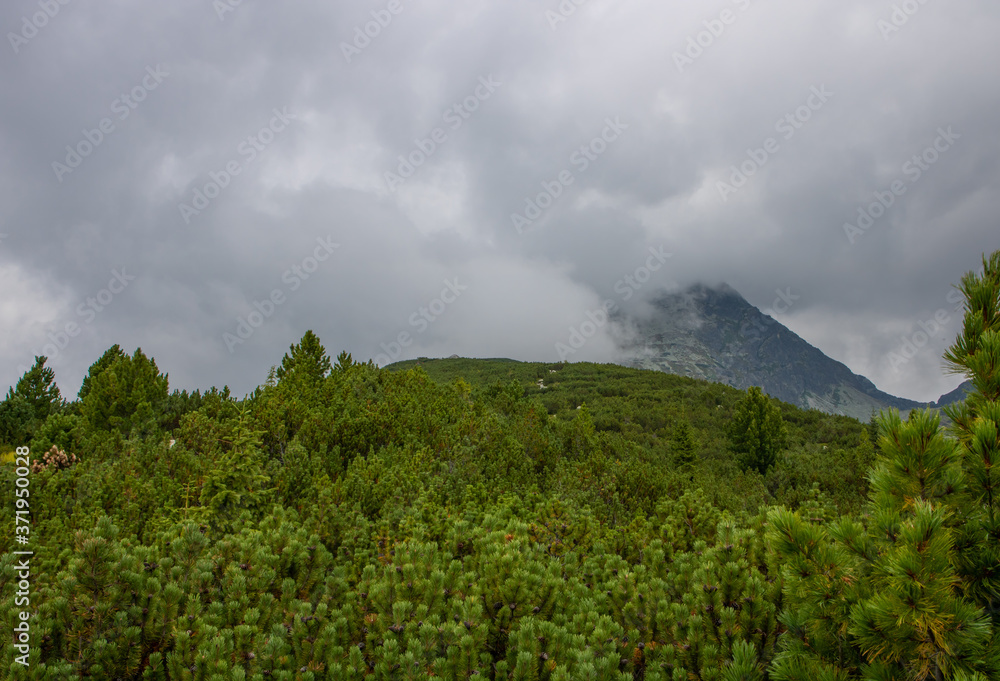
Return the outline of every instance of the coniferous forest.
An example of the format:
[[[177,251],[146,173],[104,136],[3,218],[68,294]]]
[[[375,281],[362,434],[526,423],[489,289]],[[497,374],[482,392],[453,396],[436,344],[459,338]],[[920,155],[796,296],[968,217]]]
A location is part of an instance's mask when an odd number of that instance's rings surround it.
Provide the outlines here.
[[[94,362],[74,399],[67,400],[42,356],[0,403],[0,492],[4,504],[0,596],[6,632],[27,621],[27,654],[19,652],[16,632],[3,646],[0,677],[23,679],[319,680],[427,679],[791,681],[1000,680],[1000,314],[1000,255],[997,251],[958,285],[966,300],[963,330],[943,359],[951,370],[972,380],[974,392],[944,413],[880,414],[867,423],[781,404],[761,392],[610,365],[521,363],[504,360],[415,360],[384,368],[329,354],[312,331],[291,347],[260,388],[239,400],[227,390],[171,391],[165,370],[146,354],[113,346]],[[18,551],[31,551],[29,589],[25,585]],[[29,474],[24,474],[20,447],[30,447]]]

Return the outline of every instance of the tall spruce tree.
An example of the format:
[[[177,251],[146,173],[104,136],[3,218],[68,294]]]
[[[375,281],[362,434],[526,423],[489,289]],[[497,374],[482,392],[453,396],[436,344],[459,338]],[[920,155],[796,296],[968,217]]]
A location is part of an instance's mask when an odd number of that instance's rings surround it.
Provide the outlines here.
[[[729,428],[730,445],[743,468],[756,470],[763,475],[777,460],[778,455],[787,445],[786,429],[779,410],[759,387],[752,386],[737,406]]]
[[[675,425],[671,443],[671,448],[673,452],[676,464],[683,467],[693,465],[696,459],[696,445],[690,424],[686,418],[683,418]]]

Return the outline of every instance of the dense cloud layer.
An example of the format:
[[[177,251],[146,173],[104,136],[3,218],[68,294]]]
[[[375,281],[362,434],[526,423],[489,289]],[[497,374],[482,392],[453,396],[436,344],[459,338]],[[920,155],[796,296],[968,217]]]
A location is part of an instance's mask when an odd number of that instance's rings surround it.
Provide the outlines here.
[[[742,0],[689,3],[536,0],[443,2],[267,3],[257,0],[180,0],[164,3],[35,0],[1,5],[0,110],[0,385],[14,382],[36,354],[48,354],[65,395],[75,394],[88,365],[113,343],[152,354],[176,387],[231,386],[238,395],[253,389],[306,329],[315,329],[332,355],[346,348],[356,359],[459,355],[555,361],[558,344],[608,298],[630,305],[656,288],[725,281],[808,340],[892,394],[932,400],[960,381],[942,373],[939,356],[960,327],[950,288],[997,245],[999,5],[989,1]],[[644,266],[653,248],[674,255],[624,302],[622,280]],[[613,339],[603,331],[572,359],[615,359]],[[931,339],[903,363],[891,359],[925,328]]]

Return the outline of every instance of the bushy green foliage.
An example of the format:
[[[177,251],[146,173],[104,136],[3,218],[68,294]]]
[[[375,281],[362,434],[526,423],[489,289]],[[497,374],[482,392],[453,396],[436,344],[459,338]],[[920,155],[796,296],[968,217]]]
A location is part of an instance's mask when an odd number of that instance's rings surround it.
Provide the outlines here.
[[[34,411],[30,402],[22,396],[10,393],[0,404],[0,442],[7,444],[25,442],[32,437],[32,426],[35,422]]]
[[[999,261],[988,260],[983,277],[966,277],[966,328],[950,359],[973,379],[978,390],[952,412],[954,438],[943,435],[934,414],[883,415],[876,444],[866,424],[770,401],[761,394],[664,374],[593,364],[535,364],[496,360],[420,360],[382,369],[341,352],[335,364],[309,331],[259,389],[239,401],[227,389],[171,393],[152,359],[114,347],[92,366],[76,402],[55,406],[40,419],[24,395],[0,404],[0,424],[32,420],[33,456],[52,446],[77,456],[70,467],[51,466],[31,475],[32,652],[26,669],[7,645],[0,653],[0,677],[50,679],[316,680],[321,679],[617,679],[726,681],[888,679],[992,680],[1000,674],[996,455],[1000,418],[996,329]],[[0,611],[14,624],[13,520],[0,539]],[[12,511],[14,470],[0,467],[0,494]]]
[[[911,413],[906,423],[893,411],[880,417],[879,457],[869,475],[871,487],[867,514],[856,517],[810,519],[784,508],[770,512],[769,544],[783,567],[786,609],[779,617],[788,630],[771,668],[773,679],[948,679],[997,678],[1000,674],[998,575],[1000,558],[994,463],[1000,443],[997,426],[1000,415],[1000,378],[997,374],[996,324],[1000,314],[1000,252],[985,260],[983,275],[967,274],[961,285],[966,298],[965,327],[946,356],[953,368],[972,380],[975,390],[965,402],[950,410],[954,438],[942,433],[938,415],[923,411]],[[863,441],[859,457],[869,456],[870,443]]]

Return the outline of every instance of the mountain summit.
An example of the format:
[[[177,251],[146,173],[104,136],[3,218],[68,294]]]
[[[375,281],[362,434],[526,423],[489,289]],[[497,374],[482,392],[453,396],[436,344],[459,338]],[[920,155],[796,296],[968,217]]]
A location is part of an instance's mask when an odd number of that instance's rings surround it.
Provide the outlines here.
[[[724,383],[741,389],[756,385],[774,397],[801,407],[868,420],[873,411],[893,407],[905,413],[914,408],[939,407],[964,398],[965,384],[933,403],[923,403],[894,396],[879,390],[870,380],[851,371],[846,365],[829,357],[780,323],[749,303],[738,291],[725,284],[714,287],[698,284],[680,292],[662,294],[650,301],[655,313],[650,318],[629,320],[636,333],[622,346],[630,357],[623,365],[656,370]]]

